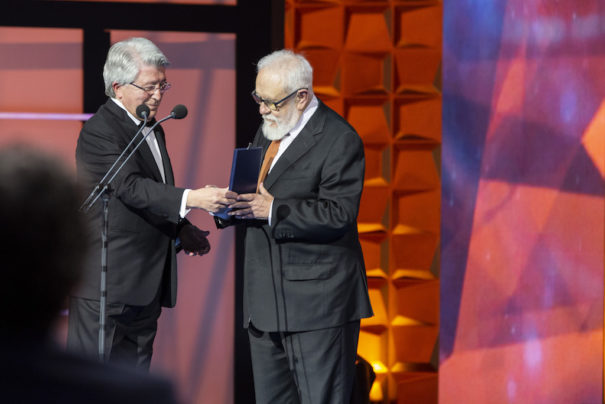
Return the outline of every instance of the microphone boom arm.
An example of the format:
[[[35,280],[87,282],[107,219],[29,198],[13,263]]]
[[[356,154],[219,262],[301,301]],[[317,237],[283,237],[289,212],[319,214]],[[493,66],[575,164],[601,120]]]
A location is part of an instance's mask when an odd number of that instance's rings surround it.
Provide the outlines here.
[[[141,139],[122,163],[112,174],[112,171],[117,164],[134,142],[140,132],[141,133],[147,122],[148,109],[141,114],[144,118],[144,125],[140,128],[132,139],[104,176],[95,187],[89,196],[80,208],[80,211],[88,212],[101,195],[106,192],[109,186],[113,180],[121,170],[126,163],[149,135],[157,125],[169,119],[183,119],[187,114],[187,108],[183,105],[180,104],[175,106],[168,116],[158,121],[152,126],[147,134]],[[111,173],[111,177],[105,183],[105,181]],[[137,113],[139,114],[139,108],[137,108]]]
[[[143,125],[137,131],[131,140],[111,166],[100,181],[97,184],[87,198],[82,204],[79,209],[79,211],[88,212],[92,206],[98,199],[102,193],[106,191],[111,179],[109,181],[105,182],[116,166],[128,150],[145,127],[148,121],[149,109],[140,111],[139,110],[141,106],[137,109],[137,113],[141,112],[140,114],[144,119]]]
[[[123,167],[134,154],[134,153],[153,131],[156,126],[165,121],[174,118],[172,114],[158,121],[153,125],[151,127],[147,134],[145,134],[122,163],[112,176],[108,181],[106,185],[107,186],[109,185],[121,170]]]

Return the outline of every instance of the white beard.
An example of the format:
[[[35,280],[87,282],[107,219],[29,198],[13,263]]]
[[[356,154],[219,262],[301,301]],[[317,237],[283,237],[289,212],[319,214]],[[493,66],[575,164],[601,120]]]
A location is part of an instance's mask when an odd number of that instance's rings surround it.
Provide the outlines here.
[[[262,116],[263,122],[262,130],[265,137],[269,140],[281,140],[291,129],[295,127],[300,117],[296,108],[291,108],[287,115],[286,115],[279,120],[270,114],[264,115]]]

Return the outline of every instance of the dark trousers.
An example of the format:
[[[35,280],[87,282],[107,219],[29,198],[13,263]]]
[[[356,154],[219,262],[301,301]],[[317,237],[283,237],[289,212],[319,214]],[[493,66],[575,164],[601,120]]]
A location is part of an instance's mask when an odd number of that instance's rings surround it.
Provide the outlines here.
[[[148,306],[134,306],[122,304],[106,304],[106,312],[105,344],[104,349],[106,361],[119,362],[145,370],[149,370],[153,349],[153,343],[157,330],[157,321],[161,312],[160,300],[156,297]],[[70,300],[69,309],[67,349],[98,358],[98,346],[99,314],[100,306],[99,301],[72,297]]]
[[[349,404],[354,379],[356,355],[360,325],[360,321],[353,321],[338,327],[302,332],[264,332],[257,329],[250,323],[248,329],[250,343],[255,392],[257,404],[281,403],[304,404]]]

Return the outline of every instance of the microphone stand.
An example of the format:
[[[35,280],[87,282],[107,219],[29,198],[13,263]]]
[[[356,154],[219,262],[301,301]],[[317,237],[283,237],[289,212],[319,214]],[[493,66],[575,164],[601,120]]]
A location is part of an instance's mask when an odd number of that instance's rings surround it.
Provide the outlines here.
[[[106,286],[108,239],[108,218],[109,204],[113,191],[111,187],[111,183],[117,175],[146,139],[156,126],[165,121],[172,118],[181,119],[183,112],[179,110],[175,114],[174,108],[170,115],[154,123],[148,131],[130,152],[119,167],[115,171],[114,168],[132,145],[138,136],[146,126],[148,119],[148,115],[147,110],[138,115],[144,118],[144,123],[104,176],[94,188],[84,203],[80,206],[80,211],[88,212],[97,200],[102,196],[103,216],[101,238],[102,242],[101,259],[101,272],[100,285],[98,350],[99,360],[104,362],[105,356],[105,315],[107,291]],[[186,116],[186,109],[184,113]]]
[[[105,320],[106,298],[107,294],[106,287],[107,262],[108,240],[108,222],[109,204],[113,191],[111,187],[111,182],[115,176],[121,169],[123,164],[119,167],[108,181],[107,180],[118,163],[126,153],[146,125],[148,120],[148,113],[141,114],[144,119],[143,125],[139,129],[103,177],[93,189],[87,198],[79,208],[80,211],[86,213],[90,210],[99,197],[102,197],[102,207],[103,211],[102,218],[101,241],[101,263],[100,286],[99,314],[98,349],[99,361],[105,361]],[[127,159],[131,156],[141,143],[139,143],[131,153]]]

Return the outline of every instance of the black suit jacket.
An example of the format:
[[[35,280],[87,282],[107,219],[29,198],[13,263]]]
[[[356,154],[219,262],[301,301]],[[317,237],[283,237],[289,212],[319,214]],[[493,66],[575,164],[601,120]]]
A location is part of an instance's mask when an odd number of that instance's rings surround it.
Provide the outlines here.
[[[332,327],[373,315],[369,299],[365,269],[357,228],[357,216],[364,179],[365,161],[362,141],[353,128],[335,112],[321,102],[317,110],[303,129],[278,160],[264,182],[265,188],[275,197],[272,208],[272,227],[265,221],[246,221],[244,280],[244,317],[245,327],[250,320],[256,328],[265,331],[303,331]],[[270,143],[258,129],[253,144],[267,149]]]
[[[174,180],[170,160],[166,150],[164,132],[158,124],[155,131],[163,161],[166,183],[162,181],[161,175],[147,142],[143,143],[112,183],[114,192],[109,205],[108,263],[107,276],[107,302],[135,305],[145,305],[151,302],[158,292],[162,291],[162,305],[170,307],[175,306],[177,281],[175,240],[180,222],[179,211],[184,189],[174,187]],[[85,186],[86,191],[90,191],[102,177],[130,141],[138,129],[127,113],[109,98],[92,118],[85,123],[79,137],[76,152],[76,160],[79,179]],[[85,266],[84,279],[79,290],[73,295],[91,299],[99,299],[99,290],[101,263],[101,243],[102,205],[100,199],[89,212],[91,220],[91,243],[89,258]]]

